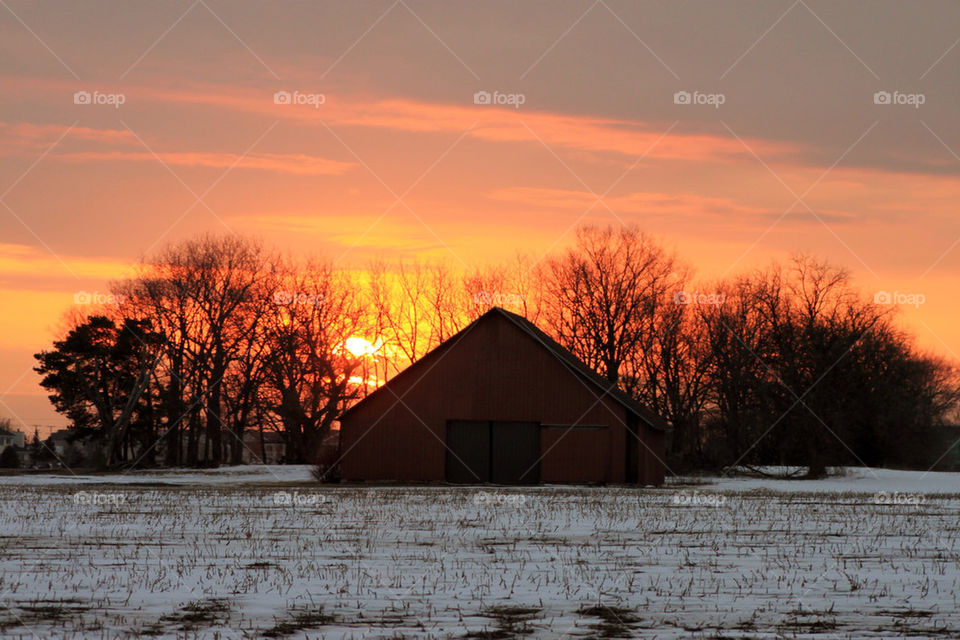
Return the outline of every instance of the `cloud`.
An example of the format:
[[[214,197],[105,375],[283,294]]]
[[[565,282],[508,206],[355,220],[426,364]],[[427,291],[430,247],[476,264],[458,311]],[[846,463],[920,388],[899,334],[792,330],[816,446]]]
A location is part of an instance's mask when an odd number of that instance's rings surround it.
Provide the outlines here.
[[[0,348],[18,348],[35,350],[61,331],[64,315],[80,309],[74,305],[74,295],[80,291],[107,292],[107,282],[122,275],[128,265],[126,261],[113,258],[60,254],[54,255],[40,248],[10,243],[0,243],[0,304],[6,313],[0,314]],[[0,366],[0,377],[11,372]]]
[[[496,190],[488,195],[491,199],[531,207],[585,211],[593,205],[593,210],[604,211],[608,207],[618,214],[625,214],[649,216],[664,216],[674,218],[691,218],[716,217],[758,220],[776,214],[771,209],[743,204],[730,198],[706,196],[688,193],[635,192],[620,196],[607,196],[599,203],[596,196],[586,191],[519,187]]]
[[[195,167],[230,168],[260,170],[299,175],[342,175],[354,167],[357,163],[343,162],[301,154],[276,154],[270,153],[250,154],[243,156],[238,154],[205,152],[159,152],[155,155],[146,151],[89,151],[61,154],[57,156],[61,160],[78,163],[99,161],[114,162],[157,162],[158,159],[164,163],[171,165]]]
[[[36,285],[36,280],[68,279],[71,287],[76,287],[76,277],[103,280],[116,277],[128,266],[127,262],[118,259],[62,254],[54,255],[38,247],[8,243],[0,243],[0,279],[6,279],[12,276],[32,280],[31,287]]]
[[[318,127],[358,127],[414,133],[463,133],[469,130],[468,137],[491,142],[545,145],[562,150],[606,152],[622,155],[622,164],[629,164],[642,155],[648,158],[725,161],[732,157],[751,157],[753,152],[768,160],[791,155],[797,162],[808,149],[802,144],[742,136],[742,142],[724,130],[718,133],[691,132],[679,124],[664,135],[671,126],[671,121],[657,122],[561,113],[544,109],[539,111],[531,104],[521,109],[473,104],[472,94],[466,95],[462,104],[399,98],[385,98],[357,93],[325,93],[325,102],[318,109],[308,105],[274,104],[272,90],[255,90],[222,85],[200,84],[185,88],[157,85],[127,86],[124,91],[128,101],[125,109],[142,108],[161,103],[212,107],[221,112],[251,113]],[[3,80],[13,87],[21,85],[34,91],[65,94],[76,89],[75,83],[10,77]]]
[[[544,110],[503,108],[472,105],[472,96],[465,96],[465,105],[402,99],[372,99],[358,95],[327,95],[325,103],[318,109],[290,104],[274,105],[272,94],[218,87],[190,91],[153,89],[146,90],[152,99],[178,103],[201,104],[261,114],[316,126],[376,128],[415,133],[467,133],[469,137],[493,142],[534,144],[573,150],[607,152],[625,155],[630,162],[640,156],[681,160],[725,160],[731,157],[753,157],[754,152],[768,159],[789,155],[796,156],[806,149],[802,144],[744,137],[742,141],[726,133],[683,132],[682,126],[671,128],[671,122],[651,122],[559,113]]]
[[[136,138],[128,130],[100,129],[81,126],[73,126],[54,124],[14,123],[0,122],[0,153],[11,155],[25,151],[33,152],[43,150],[66,134],[63,140],[93,142],[110,145],[125,145],[138,144]]]
[[[667,133],[671,123],[655,123],[536,111],[417,102],[406,100],[384,100],[371,104],[349,104],[331,114],[331,120],[344,125],[389,128],[410,131],[440,131],[461,132],[471,129],[470,136],[492,142],[519,142],[568,149],[612,152],[626,156],[632,160],[641,156],[682,160],[719,160],[751,154],[741,142],[731,136],[684,132],[675,128]],[[799,147],[765,140],[752,140],[747,142],[754,151],[767,157],[774,157],[797,151]]]

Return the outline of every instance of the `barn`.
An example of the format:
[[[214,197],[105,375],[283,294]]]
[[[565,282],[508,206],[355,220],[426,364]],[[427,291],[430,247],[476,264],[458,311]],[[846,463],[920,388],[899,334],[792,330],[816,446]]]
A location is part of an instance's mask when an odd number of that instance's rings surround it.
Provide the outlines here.
[[[447,482],[460,484],[613,483],[662,484],[667,422],[601,377],[528,320],[496,306],[341,415],[340,420],[342,478],[351,481]]]

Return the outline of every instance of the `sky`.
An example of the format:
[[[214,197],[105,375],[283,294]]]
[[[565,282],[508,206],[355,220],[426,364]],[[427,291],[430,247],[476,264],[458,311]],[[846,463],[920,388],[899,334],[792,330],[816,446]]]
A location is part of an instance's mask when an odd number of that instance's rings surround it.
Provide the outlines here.
[[[373,258],[443,260],[466,266],[509,259],[519,250],[538,258],[567,244],[578,224],[634,224],[661,237],[708,283],[804,250],[847,267],[867,296],[887,292],[923,348],[954,359],[960,351],[956,285],[960,269],[960,118],[960,5],[952,0],[890,1],[513,1],[491,2],[399,0],[254,2],[248,0],[88,1],[0,0],[0,414],[25,427],[66,424],[51,410],[31,357],[58,335],[65,314],[163,246],[205,231],[261,236],[269,245],[359,268]]]

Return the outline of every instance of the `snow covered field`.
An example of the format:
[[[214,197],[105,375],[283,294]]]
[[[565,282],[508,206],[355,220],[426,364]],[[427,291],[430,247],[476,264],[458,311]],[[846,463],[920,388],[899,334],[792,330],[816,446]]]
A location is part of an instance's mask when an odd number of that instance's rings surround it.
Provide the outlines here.
[[[274,474],[252,467],[182,476],[166,473],[113,476],[11,476],[0,478],[0,634],[4,637],[353,637],[538,637],[775,638],[960,637],[960,475],[858,470],[825,482],[731,479],[663,489],[551,488],[342,487],[310,485],[305,467],[291,467]]]
[[[168,485],[227,484],[231,485],[253,483],[294,482],[310,482],[312,478],[309,465],[241,465],[207,470],[187,469],[139,470],[135,472],[88,475],[81,475],[68,471],[62,471],[55,474],[49,473],[33,473],[18,475],[0,476],[0,485],[69,485],[94,484],[149,484]]]
[[[737,477],[729,478],[706,478],[713,490],[738,491],[761,490],[784,493],[868,493],[883,492],[887,493],[960,494],[960,473],[907,471],[865,468],[847,468],[841,471],[842,475],[819,480],[752,478]]]

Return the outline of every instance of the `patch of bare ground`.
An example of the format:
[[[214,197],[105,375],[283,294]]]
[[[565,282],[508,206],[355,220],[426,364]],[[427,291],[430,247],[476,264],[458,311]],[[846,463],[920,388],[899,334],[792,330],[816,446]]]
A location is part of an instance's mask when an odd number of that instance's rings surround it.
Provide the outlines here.
[[[19,628],[23,628],[29,631],[28,635],[32,635],[32,628],[38,626],[52,626],[65,627],[69,625],[92,631],[92,627],[83,624],[83,613],[89,610],[89,606],[83,605],[78,600],[66,599],[64,600],[35,600],[15,606],[7,606],[0,620],[0,632],[4,632]]]
[[[207,628],[225,624],[229,619],[231,608],[229,601],[217,598],[209,598],[186,603],[176,612],[162,616],[157,622],[140,631],[142,635],[151,636],[162,635],[172,629],[181,632],[196,632]]]
[[[318,608],[303,608],[290,611],[290,617],[283,620],[279,620],[271,627],[260,634],[263,638],[282,638],[294,635],[302,631],[315,630],[336,622],[335,616],[325,613],[322,607]]]
[[[535,629],[530,622],[540,617],[541,610],[533,607],[502,605],[488,608],[482,612],[482,616],[489,618],[494,622],[493,628],[486,628],[466,634],[465,638],[484,640],[504,640],[522,637],[533,633]]]
[[[594,605],[580,608],[577,613],[583,617],[597,619],[587,626],[597,634],[587,637],[604,639],[633,637],[633,632],[640,620],[633,610],[611,605]]]

